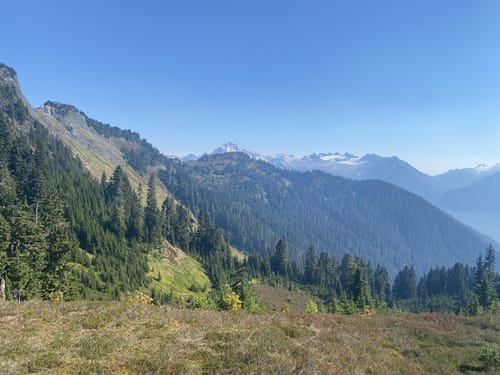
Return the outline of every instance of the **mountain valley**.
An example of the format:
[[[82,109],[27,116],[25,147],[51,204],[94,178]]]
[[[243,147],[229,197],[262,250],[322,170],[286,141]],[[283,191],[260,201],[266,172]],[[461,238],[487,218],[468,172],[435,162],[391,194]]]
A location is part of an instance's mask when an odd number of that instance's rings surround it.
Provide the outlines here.
[[[282,155],[280,168],[259,156],[229,144],[210,155],[185,161],[163,155],[137,133],[95,121],[72,105],[48,101],[39,108],[32,108],[23,96],[14,70],[0,64],[0,99],[2,143],[0,149],[1,182],[3,189],[0,196],[0,272],[6,276],[8,296],[15,290],[25,299],[57,299],[61,295],[68,299],[120,299],[140,292],[159,304],[174,303],[185,306],[230,309],[260,309],[256,293],[266,288],[252,288],[252,282],[307,290],[325,311],[360,311],[367,306],[387,309],[396,303],[411,311],[426,310],[430,304],[425,294],[416,294],[417,275],[421,283],[436,272],[451,280],[458,275],[463,279],[463,286],[455,290],[435,289],[432,293],[455,293],[439,308],[444,311],[465,309],[473,293],[476,268],[472,266],[486,248],[485,267],[495,267],[491,240],[446,214],[419,196],[375,177],[396,169],[414,176],[413,183],[427,186],[432,179],[398,159],[369,155],[359,158],[349,154],[321,154],[302,159],[302,163],[333,163],[347,174],[350,167],[360,168],[346,178],[317,170],[284,168],[285,159],[290,166],[295,158]],[[481,300],[481,306],[490,306],[489,294]],[[410,294],[406,294],[406,282],[410,283]]]
[[[500,242],[500,231],[495,224],[500,216],[500,209],[498,205],[496,182],[500,177],[500,163],[490,167],[483,164],[473,168],[453,169],[441,174],[434,176],[427,175],[396,156],[384,157],[374,154],[367,154],[361,157],[347,153],[324,153],[314,154],[298,157],[288,154],[278,154],[274,156],[265,156],[245,149],[233,143],[227,143],[214,150],[211,154],[219,154],[235,152],[241,152],[253,159],[265,161],[281,169],[301,171],[308,171],[319,170],[333,175],[355,180],[381,180],[393,184],[418,195],[422,197],[468,225]],[[181,158],[186,161],[193,161],[201,158],[191,153],[188,158]]]

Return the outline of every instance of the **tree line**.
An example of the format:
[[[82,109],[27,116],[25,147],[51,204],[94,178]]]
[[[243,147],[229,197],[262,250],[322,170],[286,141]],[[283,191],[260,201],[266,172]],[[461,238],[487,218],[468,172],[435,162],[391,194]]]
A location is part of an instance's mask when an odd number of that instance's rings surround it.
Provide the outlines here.
[[[356,256],[346,254],[341,259],[323,252],[318,254],[313,246],[308,247],[302,262],[290,260],[286,238],[281,238],[271,253],[264,257],[256,253],[251,254],[239,265],[247,276],[247,281],[257,280],[271,285],[294,289],[306,289],[322,303],[324,311],[340,313],[353,313],[367,310],[376,311],[385,311],[389,310],[419,312],[426,311],[476,314],[482,311],[492,311],[499,308],[500,290],[500,277],[495,272],[495,251],[491,245],[486,249],[484,261],[480,255],[475,268],[457,262],[452,268],[433,268],[418,279],[413,267],[406,266],[399,271],[391,284],[388,270],[379,264],[375,267]]]

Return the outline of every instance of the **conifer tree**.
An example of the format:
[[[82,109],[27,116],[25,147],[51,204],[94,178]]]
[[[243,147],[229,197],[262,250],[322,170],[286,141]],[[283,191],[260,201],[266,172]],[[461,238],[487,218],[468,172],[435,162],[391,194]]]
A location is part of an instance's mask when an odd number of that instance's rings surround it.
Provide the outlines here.
[[[11,234],[11,230],[10,226],[8,222],[0,212],[0,278],[6,276],[7,264],[7,251],[10,245]]]
[[[172,244],[176,246],[176,242],[174,230],[174,226],[176,222],[176,214],[177,216],[176,210],[175,203],[172,198],[168,197],[164,200],[161,210],[162,224],[162,236]]]
[[[374,274],[373,289],[372,291],[374,296],[378,301],[382,302],[386,301],[387,296],[387,292],[389,288],[389,278],[387,269],[379,265],[375,270]]]
[[[494,303],[496,296],[496,291],[494,286],[495,274],[494,270],[495,268],[495,259],[494,248],[490,245],[486,250],[486,254],[484,263],[480,254],[476,266],[474,282],[474,294],[482,308],[489,309]]]
[[[44,271],[46,267],[47,251],[47,244],[40,226],[36,226],[34,219],[29,206],[25,205],[17,207],[11,218],[11,244],[8,255],[8,277],[14,284],[14,285],[25,298],[41,297],[43,290],[42,279]]]
[[[353,276],[352,289],[350,292],[353,301],[357,307],[357,308],[361,310],[365,307],[370,305],[369,290],[367,281],[364,275],[363,267],[359,264],[355,271]]]
[[[357,260],[353,255],[346,254],[342,259],[339,271],[340,273],[341,293],[345,293],[351,297],[353,297],[350,294],[352,290],[354,274],[358,266],[357,264]]]
[[[317,282],[318,270],[318,263],[316,257],[316,252],[312,244],[308,249],[305,256],[304,269],[304,282],[307,284],[313,284]]]
[[[111,205],[111,210],[112,214],[111,219],[111,226],[115,233],[121,236],[125,235],[127,214],[126,210],[127,188],[126,184],[128,181],[121,166],[117,166],[115,169],[108,186],[108,195]]]
[[[175,240],[176,245],[186,252],[190,252],[190,218],[189,211],[185,208],[181,206],[177,206],[176,209],[177,216],[175,220],[175,224],[173,229]]]
[[[273,271],[278,275],[287,277],[288,273],[289,260],[288,251],[288,247],[286,239],[283,237],[278,241],[276,245],[275,250],[271,258],[271,266]]]
[[[393,292],[395,299],[400,300],[404,299],[408,299],[416,297],[416,275],[413,267],[405,266],[397,275],[394,281]]]
[[[59,292],[63,292],[69,288],[69,263],[71,255],[77,248],[76,241],[71,232],[68,221],[64,218],[64,207],[63,200],[55,193],[47,195],[42,202],[41,217],[47,242],[47,256],[45,269],[43,273],[44,285],[43,297],[48,297],[50,293]]]
[[[490,282],[493,282],[495,275],[495,268],[496,264],[495,259],[495,250],[491,244],[491,242],[486,250],[486,251],[484,263],[484,271],[486,275],[486,276]]]
[[[148,243],[155,244],[159,244],[161,236],[161,225],[159,212],[157,200],[156,195],[156,183],[155,176],[151,175],[148,182],[147,197],[144,220],[145,234],[145,238]]]

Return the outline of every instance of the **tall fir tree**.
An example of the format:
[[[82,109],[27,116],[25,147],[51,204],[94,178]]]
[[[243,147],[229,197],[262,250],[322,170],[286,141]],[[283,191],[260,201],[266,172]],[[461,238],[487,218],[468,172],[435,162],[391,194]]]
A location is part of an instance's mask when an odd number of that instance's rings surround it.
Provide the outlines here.
[[[317,282],[318,276],[318,265],[315,248],[311,245],[308,249],[305,256],[304,267],[304,284],[313,284]]]
[[[397,275],[394,281],[393,290],[394,297],[398,300],[416,298],[416,275],[413,267],[405,266]]]
[[[154,175],[152,174],[149,179],[148,184],[146,204],[144,219],[144,227],[145,239],[148,243],[157,245],[160,241],[161,237],[161,228],[160,215],[157,201],[156,192],[156,180]]]
[[[289,262],[288,247],[286,239],[283,237],[278,241],[276,245],[273,253],[271,257],[271,266],[273,270],[276,274],[284,277],[288,276],[288,270]]]

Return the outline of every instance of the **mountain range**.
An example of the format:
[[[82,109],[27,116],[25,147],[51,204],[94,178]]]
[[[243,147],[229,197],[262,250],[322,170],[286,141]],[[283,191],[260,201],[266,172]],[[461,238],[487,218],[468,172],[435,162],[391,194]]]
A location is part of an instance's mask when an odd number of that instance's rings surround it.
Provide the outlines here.
[[[486,234],[500,242],[500,225],[494,224],[500,222],[499,188],[497,183],[500,179],[500,164],[489,166],[482,164],[473,168],[453,169],[441,174],[434,176],[427,175],[406,162],[395,156],[385,157],[374,154],[367,154],[361,157],[348,153],[315,153],[301,157],[288,154],[279,154],[272,156],[265,156],[245,149],[233,143],[227,143],[214,150],[211,154],[218,154],[236,152],[244,153],[253,159],[265,161],[279,168],[287,170],[306,171],[319,170],[334,175],[354,180],[381,180],[403,188],[420,196],[481,232]],[[190,161],[196,160],[200,157],[192,154],[181,160]]]
[[[249,254],[254,252],[266,256],[270,254],[277,240],[287,237],[291,257],[300,261],[310,244],[330,255],[341,256],[349,252],[373,263],[387,266],[392,276],[405,265],[413,265],[420,275],[431,267],[444,265],[451,266],[455,262],[473,264],[477,257],[488,245],[489,239],[446,214],[421,197],[394,185],[397,179],[416,187],[425,187],[430,178],[399,159],[367,155],[361,158],[348,154],[322,154],[300,159],[282,155],[271,160],[227,144],[215,153],[189,162],[165,156],[134,132],[105,124],[90,118],[74,106],[50,101],[38,108],[32,108],[23,96],[15,72],[10,68],[0,65],[0,109],[12,125],[22,130],[43,127],[67,147],[86,170],[105,186],[108,176],[116,174],[116,167],[120,165],[140,199],[141,186],[147,186],[151,175],[159,175],[156,184],[158,198],[170,197],[189,209],[194,221],[206,214],[210,215],[218,226],[222,228],[230,244]],[[312,165],[336,165],[348,175],[344,177],[306,167],[308,162]],[[402,171],[388,184],[376,176],[391,176],[390,170]],[[284,165],[302,165],[302,169],[289,167]],[[98,230],[98,224],[93,224],[92,230]],[[81,241],[92,240],[84,236]],[[98,215],[96,222],[103,219]]]

